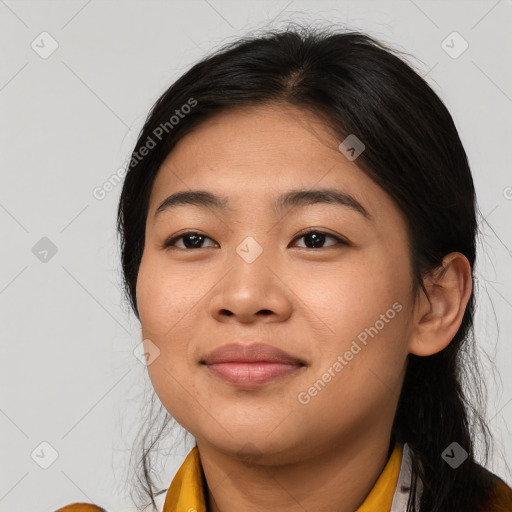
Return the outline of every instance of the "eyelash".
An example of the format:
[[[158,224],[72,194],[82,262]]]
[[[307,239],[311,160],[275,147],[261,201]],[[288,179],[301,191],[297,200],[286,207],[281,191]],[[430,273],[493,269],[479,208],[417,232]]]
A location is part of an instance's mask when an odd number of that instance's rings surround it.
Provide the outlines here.
[[[338,243],[342,245],[349,246],[350,244],[345,240],[339,237],[323,231],[316,229],[309,229],[298,233],[299,234],[291,241],[295,241],[309,234],[314,233],[324,235],[331,238],[335,239]],[[165,249],[172,248],[174,243],[180,239],[192,235],[198,235],[207,238],[212,239],[201,233],[194,231],[188,231],[178,236],[167,239],[161,247]],[[178,248],[174,247],[174,249],[178,249],[188,251],[202,249],[205,247],[200,247],[195,249],[191,248]],[[304,249],[314,250],[325,249],[336,246],[334,245],[317,249],[313,248],[302,247],[300,248]]]

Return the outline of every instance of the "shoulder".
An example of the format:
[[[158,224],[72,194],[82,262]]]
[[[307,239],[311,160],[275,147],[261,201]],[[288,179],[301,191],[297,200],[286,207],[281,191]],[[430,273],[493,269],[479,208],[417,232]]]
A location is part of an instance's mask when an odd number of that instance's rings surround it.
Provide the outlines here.
[[[88,503],[74,503],[58,509],[54,512],[106,512],[106,510],[96,505]]]
[[[478,512],[512,512],[512,489],[500,478],[482,466],[478,466],[478,470],[480,480],[483,484],[484,495],[482,502],[482,506]]]
[[[74,503],[58,509],[54,512],[107,512],[105,509],[93,504],[87,503]],[[168,489],[164,489],[155,494],[154,496],[158,511],[162,511]],[[154,512],[154,508],[150,505],[148,505],[143,512]]]

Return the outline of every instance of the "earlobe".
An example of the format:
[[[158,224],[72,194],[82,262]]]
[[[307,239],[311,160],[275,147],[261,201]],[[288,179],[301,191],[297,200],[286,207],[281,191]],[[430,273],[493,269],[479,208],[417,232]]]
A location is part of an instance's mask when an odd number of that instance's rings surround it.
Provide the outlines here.
[[[470,263],[462,253],[452,252],[445,256],[441,266],[436,269],[423,280],[427,294],[420,288],[413,320],[414,324],[409,344],[409,352],[419,356],[425,356],[432,355],[444,349],[451,341],[459,329],[464,313],[472,292],[472,275]]]

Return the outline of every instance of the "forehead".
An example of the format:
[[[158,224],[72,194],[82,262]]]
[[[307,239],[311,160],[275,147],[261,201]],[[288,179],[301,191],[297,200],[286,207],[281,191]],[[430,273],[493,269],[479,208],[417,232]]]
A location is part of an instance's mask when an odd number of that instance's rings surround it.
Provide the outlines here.
[[[325,152],[337,152],[338,141],[336,136],[324,121],[307,110],[297,108],[287,104],[275,103],[258,106],[244,106],[218,113],[203,122],[190,133],[180,140],[170,156],[173,161],[179,158],[182,151],[189,152],[193,148],[197,158],[205,157],[227,158],[232,166],[238,163],[245,166],[250,165],[251,169],[257,167],[259,163],[271,163],[279,159],[294,162],[299,158],[312,161],[318,158],[320,148]]]
[[[391,198],[357,166],[357,159],[351,162],[337,149],[341,141],[323,120],[307,110],[299,109],[289,105],[274,104],[262,106],[231,109],[213,116],[202,123],[180,140],[161,166],[154,183],[150,204],[150,212],[154,212],[164,199],[174,192],[190,190],[207,190],[217,195],[227,197],[232,210],[270,206],[284,192],[299,188],[310,190],[318,188],[333,188],[349,194],[362,203],[372,216],[381,216],[396,208]]]

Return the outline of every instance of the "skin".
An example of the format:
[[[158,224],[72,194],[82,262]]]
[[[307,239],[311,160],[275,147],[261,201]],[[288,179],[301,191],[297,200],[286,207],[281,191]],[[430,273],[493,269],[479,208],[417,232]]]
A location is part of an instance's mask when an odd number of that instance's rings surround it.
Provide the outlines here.
[[[441,269],[425,279],[428,295],[420,290],[414,296],[405,218],[388,194],[337,149],[340,141],[315,114],[287,105],[270,105],[234,109],[212,117],[180,141],[164,162],[154,182],[147,219],[145,245],[137,282],[137,297],[143,337],[161,352],[147,368],[156,392],[169,413],[195,437],[209,489],[212,512],[275,510],[328,512],[354,512],[371,490],[388,459],[392,423],[409,353],[426,356],[442,350],[458,331],[471,291],[471,268],[462,253],[447,254]],[[238,388],[215,377],[200,361],[215,348],[234,342],[264,341],[306,361],[303,369],[255,389]],[[269,201],[284,192],[296,188],[333,188],[353,195],[371,215],[370,221],[353,209],[332,204],[307,205],[273,214]],[[355,355],[307,405],[296,398],[313,385],[364,330],[374,324],[396,302],[403,308]],[[176,191],[202,189],[229,197],[231,213],[185,204],[154,216],[159,203]],[[163,248],[165,241],[190,229],[206,236],[200,248],[186,248],[183,238],[176,240],[173,247]],[[249,264],[235,250],[250,235],[264,251]],[[307,237],[296,238],[300,230],[313,227],[330,235],[316,248]]]

